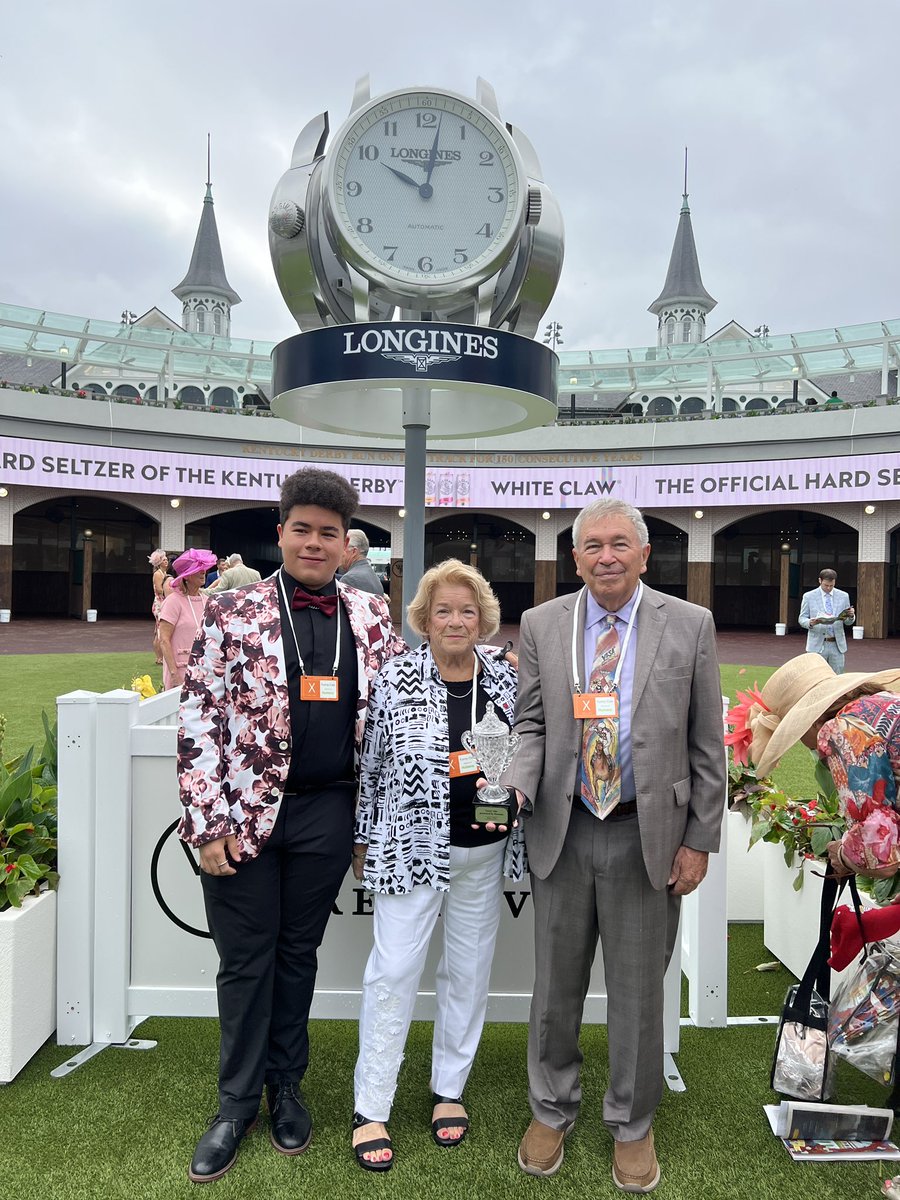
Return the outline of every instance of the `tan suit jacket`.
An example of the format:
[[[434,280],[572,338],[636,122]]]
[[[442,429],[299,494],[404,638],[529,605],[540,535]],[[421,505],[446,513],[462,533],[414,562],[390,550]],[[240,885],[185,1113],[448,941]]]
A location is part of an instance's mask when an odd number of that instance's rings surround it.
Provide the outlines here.
[[[726,762],[723,738],[721,689],[713,620],[708,610],[645,587],[637,622],[631,722],[631,746],[643,859],[653,888],[666,887],[675,855],[682,844],[700,851],[718,851],[726,791]],[[531,871],[543,880],[550,874],[560,853],[569,822],[581,751],[582,723],[574,718],[572,699],[574,687],[571,658],[572,632],[576,595],[559,597],[525,613],[520,626],[519,681],[515,728],[523,742],[503,781],[520,789],[534,805],[525,822],[525,837]],[[585,603],[580,606],[577,651],[581,681],[585,680],[583,640]]]

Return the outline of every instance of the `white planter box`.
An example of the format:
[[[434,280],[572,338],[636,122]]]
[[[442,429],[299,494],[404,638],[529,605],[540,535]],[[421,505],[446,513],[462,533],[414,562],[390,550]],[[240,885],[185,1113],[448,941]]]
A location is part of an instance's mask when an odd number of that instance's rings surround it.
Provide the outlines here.
[[[763,860],[764,910],[764,944],[796,976],[802,976],[818,939],[822,883],[822,879],[812,874],[812,870],[822,870],[821,864],[805,861],[803,865],[804,885],[800,892],[793,891],[798,869],[785,866],[783,849],[780,844],[760,843],[753,847],[753,853],[761,855]]]
[[[39,896],[26,898],[20,909],[12,908],[0,913],[0,1083],[9,1083],[53,1033],[56,1027],[56,892],[50,891]]]
[[[761,922],[764,918],[763,889],[763,860],[758,847],[749,848],[751,821],[739,812],[726,812],[722,852],[727,853],[727,917],[728,921],[751,922]]]

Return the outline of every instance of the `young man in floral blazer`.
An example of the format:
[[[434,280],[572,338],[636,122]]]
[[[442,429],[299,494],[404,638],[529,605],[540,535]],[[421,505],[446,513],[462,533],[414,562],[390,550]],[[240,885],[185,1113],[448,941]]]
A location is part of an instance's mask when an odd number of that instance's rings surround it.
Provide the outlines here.
[[[347,481],[333,472],[307,468],[282,483],[278,535],[284,565],[269,579],[210,597],[184,682],[178,737],[178,777],[184,813],[179,832],[185,842],[198,849],[208,925],[220,957],[217,990],[221,1037],[218,1111],[195,1149],[188,1176],[197,1183],[219,1178],[233,1166],[242,1137],[254,1127],[265,1085],[274,1148],[285,1154],[300,1154],[311,1141],[311,1119],[298,1087],[308,1064],[308,1017],[315,981],[318,946],[351,856],[358,758],[371,680],[386,660],[407,648],[394,631],[385,600],[334,581],[359,495]]]

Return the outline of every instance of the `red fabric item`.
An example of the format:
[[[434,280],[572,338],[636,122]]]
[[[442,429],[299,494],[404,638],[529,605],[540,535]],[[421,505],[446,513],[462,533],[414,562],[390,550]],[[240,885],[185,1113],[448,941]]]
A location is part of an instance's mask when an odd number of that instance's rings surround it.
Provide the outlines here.
[[[310,607],[317,608],[327,616],[334,616],[337,610],[338,598],[336,594],[328,595],[321,595],[310,593],[299,587],[295,587],[291,604],[292,610],[298,610]]]
[[[863,934],[867,943],[882,940],[900,931],[900,904],[893,904],[885,907],[866,910],[861,915],[862,931],[856,914],[852,908],[842,904],[835,911],[831,928],[831,956],[828,961],[833,970],[844,970],[863,949]]]

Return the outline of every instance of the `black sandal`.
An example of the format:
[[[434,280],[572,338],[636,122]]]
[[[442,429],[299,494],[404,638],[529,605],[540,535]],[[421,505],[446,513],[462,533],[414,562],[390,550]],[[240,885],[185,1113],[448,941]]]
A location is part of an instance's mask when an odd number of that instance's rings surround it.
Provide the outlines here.
[[[469,1126],[468,1116],[463,1116],[442,1117],[436,1118],[432,1121],[431,1128],[433,1139],[438,1146],[445,1147],[455,1147],[461,1144],[467,1134]],[[462,1105],[462,1098],[440,1096],[434,1093],[433,1098],[434,1107],[440,1104],[455,1104]],[[443,1138],[439,1137],[439,1131],[460,1126],[464,1131],[456,1138]]]
[[[383,1172],[388,1170],[393,1166],[394,1158],[391,1137],[381,1137],[358,1143],[352,1146],[358,1165],[362,1168],[370,1171]],[[391,1156],[388,1160],[370,1161],[364,1158],[364,1154],[383,1149],[391,1149]],[[352,1129],[355,1130],[367,1124],[381,1122],[373,1122],[368,1118],[358,1112],[353,1112]]]

